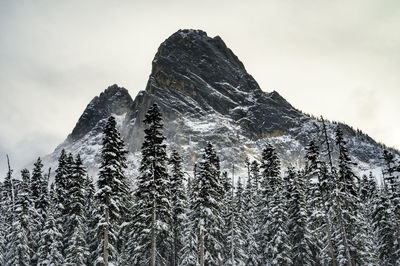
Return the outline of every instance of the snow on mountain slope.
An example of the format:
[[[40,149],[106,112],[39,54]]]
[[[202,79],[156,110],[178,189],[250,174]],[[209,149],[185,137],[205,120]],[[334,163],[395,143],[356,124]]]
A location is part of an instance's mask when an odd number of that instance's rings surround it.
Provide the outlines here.
[[[175,148],[182,153],[187,172],[191,170],[207,141],[211,141],[215,146],[222,163],[222,169],[231,170],[233,163],[237,170],[244,169],[244,162],[247,155],[251,159],[260,159],[261,151],[267,142],[272,143],[277,149],[284,166],[290,165],[299,166],[303,164],[304,148],[310,140],[320,141],[321,137],[318,132],[317,127],[321,128],[321,122],[310,117],[297,110],[275,91],[268,93],[262,91],[240,61],[218,36],[213,38],[207,36],[205,32],[197,30],[180,30],[171,36],[161,44],[152,63],[152,69],[146,89],[141,91],[133,101],[127,90],[116,85],[111,86],[92,100],[80,118],[72,132],[62,144],[51,154],[44,158],[49,166],[55,167],[57,157],[62,149],[75,154],[80,153],[91,174],[95,174],[98,168],[102,135],[101,131],[107,117],[112,114],[117,118],[118,126],[130,152],[128,175],[135,176],[140,159],[140,149],[143,139],[143,121],[145,113],[153,103],[157,103],[163,112],[165,128],[164,132],[169,150]],[[380,170],[383,147],[367,136],[344,125],[340,125],[348,141],[353,159],[358,163],[358,172],[363,173],[371,170],[378,174]],[[336,124],[327,123],[328,134],[333,141]]]

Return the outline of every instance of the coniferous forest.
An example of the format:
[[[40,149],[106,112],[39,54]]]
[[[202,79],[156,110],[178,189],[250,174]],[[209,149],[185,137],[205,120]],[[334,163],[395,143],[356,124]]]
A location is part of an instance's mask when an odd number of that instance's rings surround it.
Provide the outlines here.
[[[334,139],[328,139],[325,127],[320,128],[321,138],[310,142],[306,149],[305,166],[300,168],[283,168],[278,154],[272,145],[265,146],[257,161],[244,160],[242,167],[248,170],[244,176],[234,177],[221,169],[218,151],[211,143],[207,143],[195,165],[185,166],[178,150],[168,150],[163,135],[162,115],[157,105],[152,105],[145,117],[145,135],[142,146],[139,176],[128,177],[123,170],[127,167],[127,151],[116,127],[115,117],[109,117],[103,131],[100,168],[95,182],[87,173],[79,155],[74,156],[66,151],[61,151],[53,182],[50,171],[45,170],[39,157],[30,172],[24,168],[19,175],[10,168],[0,187],[0,265],[249,265],[400,265],[400,164],[389,150],[380,155],[384,162],[383,181],[378,183],[375,176],[358,176],[353,170],[354,165],[349,154],[348,146],[339,125]],[[183,170],[192,167],[191,175]]]

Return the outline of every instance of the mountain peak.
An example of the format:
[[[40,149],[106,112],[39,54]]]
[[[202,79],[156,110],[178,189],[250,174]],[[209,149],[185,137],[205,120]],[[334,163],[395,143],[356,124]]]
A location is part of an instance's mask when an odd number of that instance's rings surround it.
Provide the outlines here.
[[[157,63],[159,59],[173,59],[175,58],[183,61],[185,68],[188,64],[199,63],[208,63],[212,65],[216,63],[215,61],[223,60],[232,65],[243,70],[245,70],[244,66],[234,53],[230,50],[219,36],[212,38],[207,35],[207,33],[201,30],[185,29],[184,30],[180,30],[173,34],[163,42],[160,46],[153,62],[153,63]],[[206,60],[208,55],[209,58],[215,60]]]
[[[105,89],[100,95],[100,97],[109,98],[114,96],[115,95],[129,95],[128,90],[123,87],[119,87],[117,84],[113,84]]]
[[[72,132],[68,137],[69,140],[74,140],[78,139],[82,137],[96,126],[97,122],[112,115],[121,115],[125,113],[132,108],[133,101],[127,89],[120,87],[116,84],[114,84],[105,89],[99,96],[94,97],[88,105],[78,121]]]
[[[173,34],[161,44],[156,54],[152,63],[152,69],[146,91],[157,98],[167,98],[171,97],[176,98],[190,106],[190,102],[196,102],[196,108],[183,110],[186,112],[192,113],[216,111],[222,114],[227,114],[239,105],[248,104],[248,100],[252,98],[250,94],[262,94],[260,87],[250,74],[248,74],[243,64],[234,53],[230,50],[219,36],[213,38],[208,36],[206,32],[199,30],[180,30]]]
[[[208,140],[216,145],[221,152],[222,169],[229,169],[232,164],[242,165],[246,157],[257,159],[266,143],[272,143],[282,155],[282,162],[301,163],[306,146],[310,140],[318,140],[320,136],[318,128],[322,127],[321,122],[300,112],[292,106],[277,91],[263,92],[235,54],[230,50],[219,36],[209,37],[206,32],[199,30],[179,30],[164,41],[160,46],[152,63],[152,70],[145,90],[139,93],[133,101],[127,90],[115,84],[110,86],[90,102],[66,141],[60,145],[52,155],[48,157],[48,161],[56,162],[60,149],[64,148],[74,154],[80,154],[87,162],[88,169],[96,171],[100,158],[98,150],[102,140],[102,128],[107,118],[111,115],[116,116],[121,134],[131,154],[132,170],[138,168],[139,152],[144,136],[144,119],[147,111],[155,102],[159,105],[163,115],[164,127],[163,131],[170,149],[175,148],[181,152],[185,162],[195,162],[199,152]],[[343,132],[348,138],[353,157],[364,166],[366,162],[372,166],[358,170],[369,171],[373,168],[378,169],[382,161],[377,154],[382,154],[382,147],[369,138],[349,128]],[[334,136],[335,124],[326,123],[328,138]]]

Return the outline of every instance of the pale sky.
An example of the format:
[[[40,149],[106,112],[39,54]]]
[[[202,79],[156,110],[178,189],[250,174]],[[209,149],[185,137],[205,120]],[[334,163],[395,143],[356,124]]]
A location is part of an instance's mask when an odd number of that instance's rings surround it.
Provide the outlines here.
[[[34,160],[37,156],[51,153],[69,134],[89,101],[110,85],[115,83],[128,89],[132,97],[145,88],[151,68],[151,62],[160,43],[179,29],[187,28],[202,29],[212,37],[219,35],[245,65],[264,91],[276,90],[295,107],[305,112],[343,122],[361,129],[375,139],[393,147],[400,148],[400,74],[400,1],[394,0],[326,1],[270,0],[256,1],[188,1],[151,0],[141,1],[28,1],[0,0],[0,175],[5,176],[6,152],[10,155],[12,167],[17,169]]]

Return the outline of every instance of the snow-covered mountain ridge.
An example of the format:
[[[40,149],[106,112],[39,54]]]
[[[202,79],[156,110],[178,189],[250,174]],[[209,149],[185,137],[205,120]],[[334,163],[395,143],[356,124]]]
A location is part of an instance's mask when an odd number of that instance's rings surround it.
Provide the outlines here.
[[[293,107],[275,91],[269,93],[262,91],[257,83],[247,71],[242,63],[218,36],[213,38],[207,36],[205,32],[197,30],[179,30],[161,44],[152,63],[152,70],[145,90],[140,92],[133,101],[126,89],[113,85],[91,101],[66,140],[51,154],[45,157],[45,162],[50,166],[55,167],[58,156],[62,148],[74,154],[80,153],[90,172],[95,174],[100,158],[99,150],[102,138],[101,131],[107,117],[113,114],[117,118],[118,126],[130,152],[129,161],[130,172],[134,175],[140,160],[140,149],[143,139],[143,121],[145,113],[153,103],[157,103],[163,112],[165,128],[164,132],[169,150],[174,148],[182,153],[186,170],[190,171],[206,142],[211,141],[216,147],[224,169],[231,169],[234,163],[237,169],[244,168],[245,158],[258,159],[265,144],[269,142],[275,146],[284,165],[301,165],[305,146],[311,140],[320,141],[321,137],[316,127],[321,128],[322,122],[302,113]],[[379,175],[382,159],[383,147],[367,136],[345,125],[341,125],[350,147],[353,160],[358,163],[359,172],[373,171]],[[336,124],[326,123],[329,135],[333,139]]]

